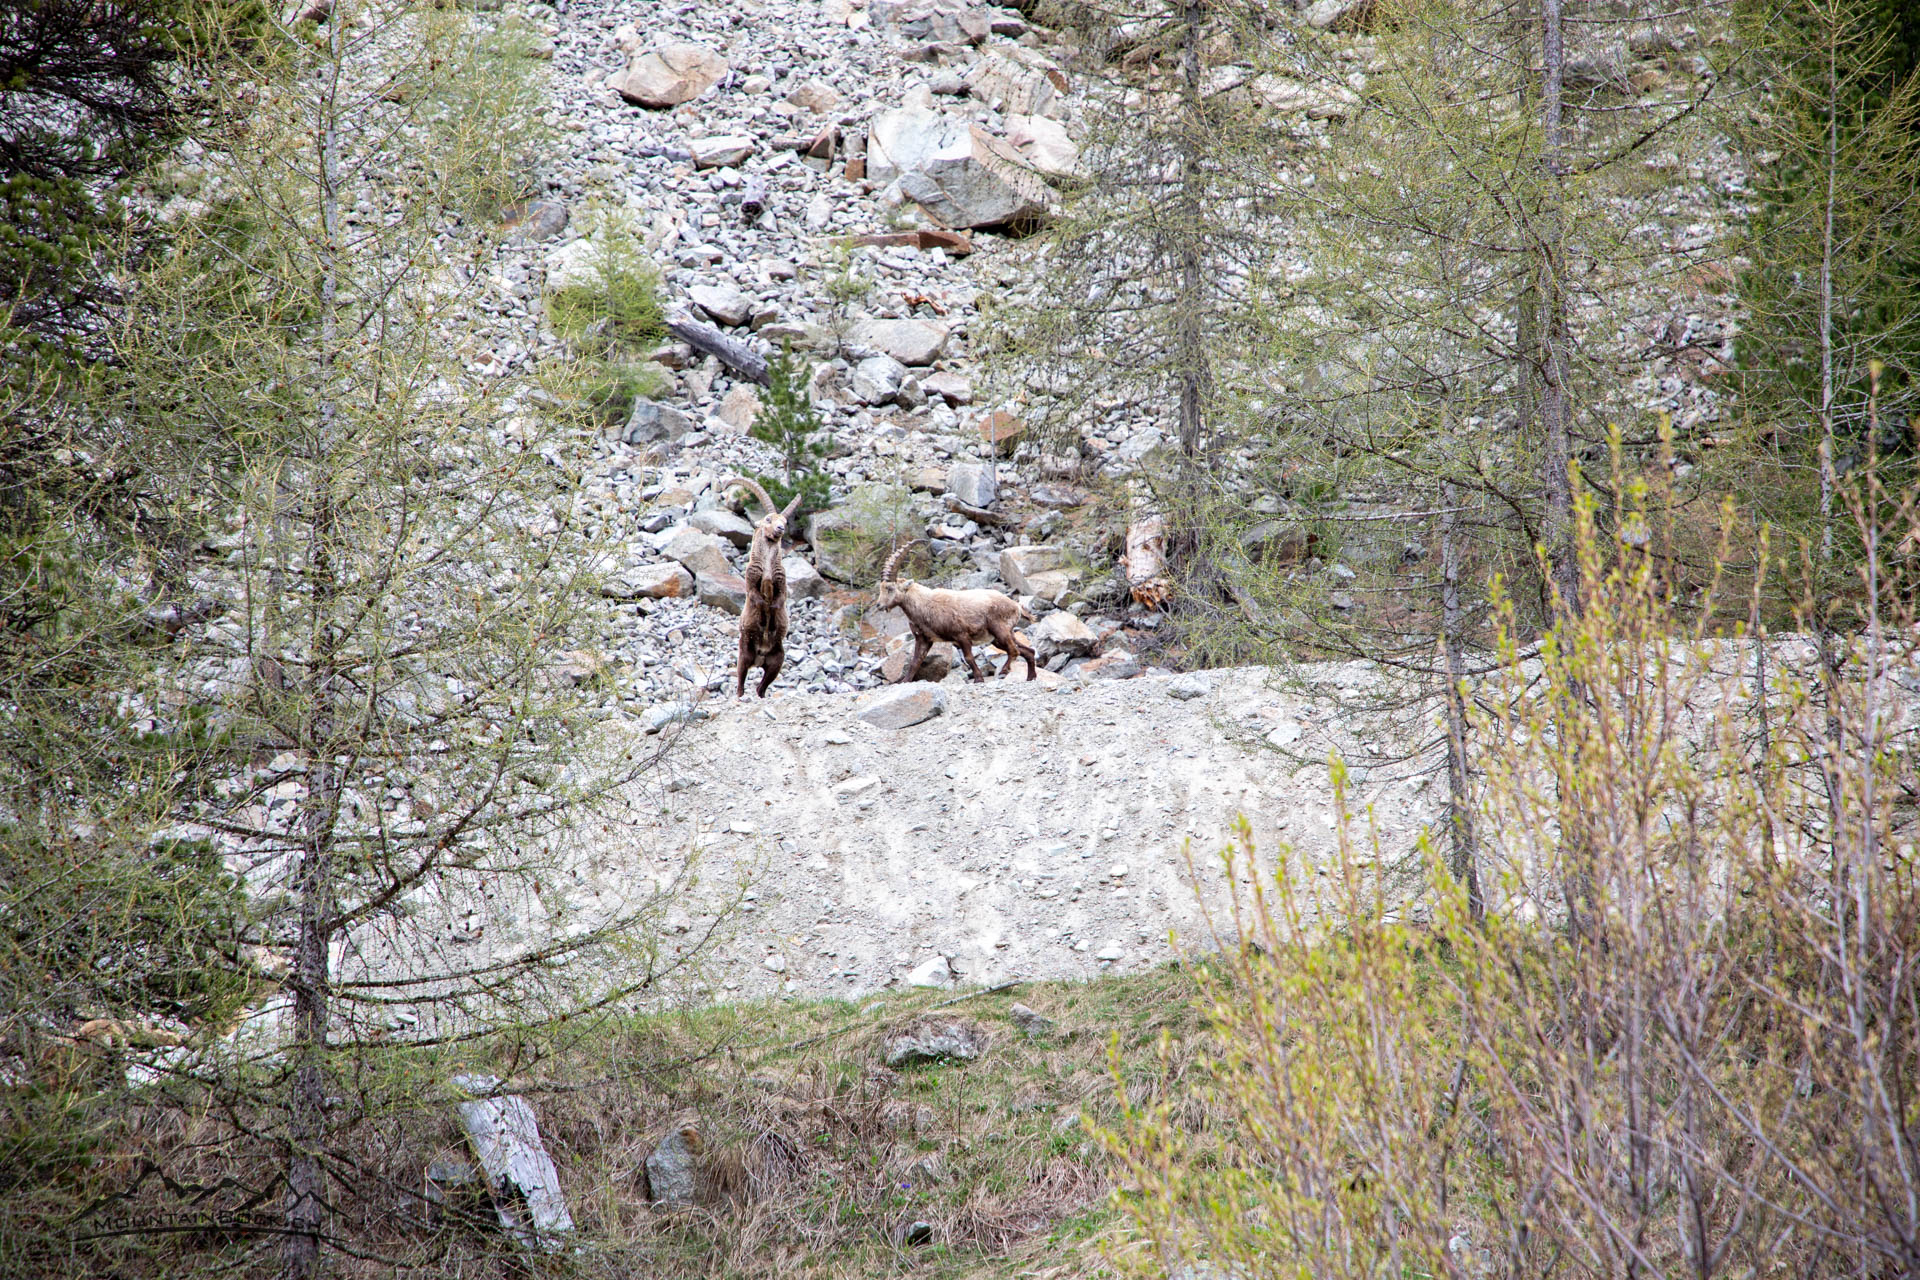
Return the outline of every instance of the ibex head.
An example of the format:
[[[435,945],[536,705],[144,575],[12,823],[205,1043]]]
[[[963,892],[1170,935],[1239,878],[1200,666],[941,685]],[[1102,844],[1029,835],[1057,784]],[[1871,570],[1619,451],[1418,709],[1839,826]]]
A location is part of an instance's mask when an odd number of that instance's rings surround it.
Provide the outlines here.
[[[875,604],[876,609],[884,610],[896,607],[914,584],[911,580],[903,581],[895,580],[897,571],[911,549],[911,542],[898,547],[887,561],[876,589]]]
[[[756,524],[756,533],[776,542],[785,539],[788,520],[801,502],[802,495],[797,492],[784,510],[778,508],[766,491],[758,482],[742,476],[730,476],[723,483],[723,490],[737,485],[750,491],[761,503],[766,513]]]

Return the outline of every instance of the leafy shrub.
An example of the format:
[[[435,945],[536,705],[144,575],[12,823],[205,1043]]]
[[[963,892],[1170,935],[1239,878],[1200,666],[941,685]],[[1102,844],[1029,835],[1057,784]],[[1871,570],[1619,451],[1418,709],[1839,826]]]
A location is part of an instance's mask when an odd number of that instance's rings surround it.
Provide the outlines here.
[[[755,476],[781,508],[797,494],[802,498],[796,517],[824,509],[828,503],[832,477],[819,467],[831,447],[828,440],[822,438],[823,426],[808,389],[805,364],[794,360],[789,346],[783,345],[782,351],[769,365],[770,384],[762,409],[751,430],[753,437],[774,446],[781,451],[782,476]]]

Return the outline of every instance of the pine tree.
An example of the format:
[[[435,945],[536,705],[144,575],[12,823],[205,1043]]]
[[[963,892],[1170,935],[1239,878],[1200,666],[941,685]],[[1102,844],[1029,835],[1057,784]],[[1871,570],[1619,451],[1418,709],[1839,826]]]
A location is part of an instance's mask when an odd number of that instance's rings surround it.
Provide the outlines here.
[[[769,382],[765,401],[751,429],[752,436],[779,450],[783,472],[778,477],[759,475],[755,477],[781,507],[798,494],[801,500],[796,519],[827,507],[832,477],[818,466],[831,449],[830,441],[822,437],[823,425],[809,392],[806,366],[794,358],[789,344],[783,344],[781,352],[768,363]]]

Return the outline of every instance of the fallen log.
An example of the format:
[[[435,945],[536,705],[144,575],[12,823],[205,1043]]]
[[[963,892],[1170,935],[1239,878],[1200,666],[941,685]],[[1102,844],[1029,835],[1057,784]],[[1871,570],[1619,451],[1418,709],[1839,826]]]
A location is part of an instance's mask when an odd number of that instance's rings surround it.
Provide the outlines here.
[[[488,1190],[503,1228],[524,1246],[546,1249],[559,1247],[558,1237],[574,1229],[555,1167],[539,1136],[535,1112],[524,1098],[496,1093],[501,1081],[485,1074],[454,1076],[453,1084],[471,1097],[455,1107],[469,1141],[486,1175]]]
[[[729,368],[763,386],[771,384],[766,360],[745,343],[722,334],[719,330],[693,319],[685,312],[678,312],[667,319],[666,326],[671,334],[703,353],[713,355]]]

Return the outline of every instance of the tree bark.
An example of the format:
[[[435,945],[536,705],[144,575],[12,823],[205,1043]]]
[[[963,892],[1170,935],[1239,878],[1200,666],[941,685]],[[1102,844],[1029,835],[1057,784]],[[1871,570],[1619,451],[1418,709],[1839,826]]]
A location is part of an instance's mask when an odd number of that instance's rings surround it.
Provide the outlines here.
[[[333,757],[336,638],[330,612],[335,583],[332,477],[328,452],[337,430],[338,323],[340,208],[340,148],[338,106],[342,89],[344,21],[329,22],[329,79],[319,100],[316,136],[317,194],[320,218],[317,379],[318,393],[307,484],[314,511],[308,547],[314,649],[306,680],[303,742],[308,764],[308,790],[301,818],[302,849],[295,881],[298,933],[291,983],[294,1022],[293,1073],[289,1095],[286,1236],[282,1271],[288,1280],[308,1280],[318,1274],[326,1214],[326,1180],[321,1151],[325,1136],[326,1060],[329,1044],[331,936],[335,927],[333,904],[333,844],[339,784]]]
[[[1442,601],[1442,652],[1447,688],[1446,702],[1448,743],[1449,823],[1451,838],[1450,870],[1467,895],[1470,917],[1477,923],[1484,919],[1484,904],[1477,872],[1477,846],[1469,787],[1466,708],[1463,667],[1463,617],[1459,589],[1459,553],[1456,535],[1457,488],[1450,480],[1442,486],[1441,563]]]
[[[1561,0],[1541,0],[1542,54],[1543,209],[1537,236],[1536,285],[1540,415],[1543,434],[1543,484],[1546,500],[1545,528],[1551,585],[1556,597],[1556,613],[1573,617],[1581,612],[1574,550],[1570,396],[1568,366],[1570,330],[1566,292],[1563,186],[1567,170],[1564,154],[1562,111],[1565,56]]]
[[[1178,239],[1179,280],[1175,338],[1176,373],[1179,390],[1179,440],[1184,457],[1196,459],[1202,450],[1205,410],[1210,390],[1210,367],[1201,318],[1206,304],[1207,275],[1200,245],[1202,213],[1197,183],[1204,152],[1204,112],[1200,49],[1203,30],[1204,0],[1184,0],[1181,11],[1182,25],[1181,63],[1183,108],[1179,146],[1182,178],[1177,225],[1173,233]]]

